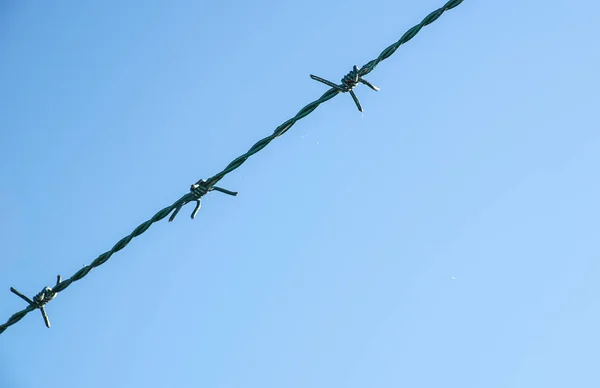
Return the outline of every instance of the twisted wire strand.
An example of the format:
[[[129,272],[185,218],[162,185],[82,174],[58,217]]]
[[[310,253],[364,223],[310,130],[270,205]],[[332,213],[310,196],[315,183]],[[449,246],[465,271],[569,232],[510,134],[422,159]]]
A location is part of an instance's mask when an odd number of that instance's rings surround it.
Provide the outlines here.
[[[195,199],[192,193],[187,193],[171,205],[159,211],[151,218],[134,229],[132,233],[120,240],[108,251],[100,255],[90,264],[83,267],[72,276],[58,283],[52,290],[56,293],[63,291],[73,283],[83,278],[93,269],[103,264],[110,259],[112,255],[126,247],[132,239],[140,235],[150,228],[153,224],[163,219],[176,209]],[[244,154],[238,157],[231,162],[220,172],[204,181],[207,187],[213,186],[228,174],[238,168],[250,157],[266,147],[269,143],[289,130],[294,124],[314,111],[318,106],[334,97],[341,92],[332,87],[318,99],[303,107],[296,115],[277,127],[272,134],[258,141]],[[390,57],[400,46],[413,38],[424,27],[435,21],[445,12],[461,4],[464,0],[450,0],[443,6],[427,15],[420,23],[411,28],[395,43],[384,49],[378,57],[361,67],[359,73],[361,77],[370,73],[382,61]],[[36,305],[30,305],[11,316],[6,323],[0,325],[0,334],[23,318],[29,313],[37,309]]]
[[[208,185],[213,185],[220,181],[224,176],[241,166],[248,158],[264,148],[273,140],[287,131],[298,121],[312,112],[321,104],[336,96],[340,92],[332,87],[318,99],[310,103],[303,108],[292,118],[288,120],[276,128],[273,134],[259,141],[252,146],[249,151],[234,160],[222,171],[207,180]],[[359,76],[363,76],[369,74],[382,61],[388,58],[403,44],[414,38],[422,28],[432,23],[440,17],[444,12],[456,7],[464,1],[462,0],[450,0],[443,6],[427,15],[422,21],[405,32],[399,40],[382,51],[378,57],[364,65],[359,72]]]
[[[133,238],[138,236],[145,232],[152,224],[161,220],[168,215],[182,203],[183,203],[192,195],[186,194],[172,205],[165,208],[159,211],[149,220],[141,224],[129,235],[123,238],[118,242],[108,251],[100,255],[90,264],[83,267],[72,276],[60,282],[52,289],[55,293],[59,293],[69,287],[72,283],[82,279],[94,268],[100,266],[110,259],[113,254],[123,249],[130,243]],[[35,304],[31,304],[24,309],[12,315],[4,324],[0,325],[0,334],[4,332],[8,327],[18,322],[28,314],[38,308]]]

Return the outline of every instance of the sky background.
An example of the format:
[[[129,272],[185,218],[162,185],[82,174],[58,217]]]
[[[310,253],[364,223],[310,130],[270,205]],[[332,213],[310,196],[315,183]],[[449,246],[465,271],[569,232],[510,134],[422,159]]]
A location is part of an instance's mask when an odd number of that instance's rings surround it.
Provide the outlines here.
[[[220,186],[240,192],[238,198],[210,192],[194,222],[188,217],[194,205],[187,205],[173,223],[161,221],[82,280],[73,284],[46,307],[53,327],[47,330],[36,311],[0,335],[0,388],[43,387],[403,387],[599,387],[600,261],[600,134],[598,120],[600,3],[593,1],[550,2],[538,0],[466,1],[427,27],[366,77],[380,92],[360,86],[355,90],[366,112],[359,114],[349,95],[337,95],[220,182]],[[328,88],[308,78],[311,73],[336,82],[354,66],[367,63],[430,12],[443,5],[443,0],[383,1],[222,1],[213,3],[186,1],[25,2],[4,0],[0,5],[0,316],[2,323],[26,304],[8,291],[11,286],[32,297],[60,274],[68,278],[158,211],[186,193],[191,183],[214,174]]]

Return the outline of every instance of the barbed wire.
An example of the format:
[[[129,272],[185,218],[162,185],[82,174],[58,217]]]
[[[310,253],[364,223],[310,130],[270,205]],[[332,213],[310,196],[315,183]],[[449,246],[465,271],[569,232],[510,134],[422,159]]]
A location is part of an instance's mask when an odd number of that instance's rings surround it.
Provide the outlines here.
[[[7,328],[17,323],[29,313],[37,309],[41,312],[47,327],[51,327],[44,306],[58,294],[66,289],[73,283],[83,278],[93,269],[107,262],[113,254],[123,249],[130,243],[132,239],[142,234],[155,223],[172,214],[168,221],[172,222],[182,207],[191,202],[196,202],[196,206],[190,217],[194,219],[201,205],[201,198],[211,191],[217,191],[234,196],[238,193],[214,186],[225,176],[238,168],[249,158],[264,148],[276,138],[288,131],[294,124],[314,111],[318,106],[339,94],[349,92],[358,109],[362,112],[362,107],[353,90],[360,82],[375,90],[379,90],[362,77],[373,71],[378,64],[392,55],[400,46],[413,38],[424,27],[435,21],[445,12],[461,4],[464,0],[450,0],[443,6],[427,15],[421,22],[410,29],[396,42],[382,51],[378,57],[359,68],[355,66],[347,75],[343,77],[339,85],[311,74],[311,78],[332,87],[320,97],[302,108],[296,115],[277,127],[272,134],[258,141],[244,154],[238,157],[228,164],[225,169],[206,180],[202,179],[191,185],[190,192],[184,195],[171,205],[159,211],[151,218],[134,229],[132,233],[118,241],[110,250],[100,255],[90,264],[83,267],[68,279],[62,280],[58,275],[56,285],[52,288],[46,287],[31,300],[12,287],[10,290],[29,304],[26,308],[12,315],[5,323],[0,325],[0,334],[4,332]]]

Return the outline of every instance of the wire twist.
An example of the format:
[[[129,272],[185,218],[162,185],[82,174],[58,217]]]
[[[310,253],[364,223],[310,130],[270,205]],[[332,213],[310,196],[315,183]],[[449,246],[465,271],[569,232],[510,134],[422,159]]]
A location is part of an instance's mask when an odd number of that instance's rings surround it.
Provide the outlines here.
[[[61,282],[61,276],[58,274],[56,284],[54,288],[46,287],[44,289],[34,296],[33,300],[29,299],[29,298],[12,287],[10,289],[14,294],[18,296],[22,299],[26,301],[29,305],[27,309],[31,309],[29,311],[36,309],[40,310],[46,326],[48,328],[50,328],[50,322],[44,307],[49,301],[55,298],[58,293],[57,289]],[[19,318],[17,321],[21,319]]]
[[[206,180],[203,179],[190,186],[190,192],[185,199],[180,205],[175,208],[175,210],[169,219],[169,223],[173,221],[180,210],[185,205],[190,202],[195,201],[196,205],[191,215],[191,219],[194,219],[201,207],[201,198],[209,192],[214,190],[233,196],[237,196],[238,192],[234,192],[215,186],[209,186]]]
[[[341,85],[337,85],[327,80],[317,76],[311,74],[310,77],[315,80],[325,84],[337,90],[342,93],[349,92],[355,104],[360,112],[363,112],[363,109],[358,99],[353,90],[354,87],[358,85],[358,83],[362,83],[366,85],[375,91],[379,91],[380,89],[361,77],[360,72],[356,65],[355,65],[349,73],[343,77],[341,81]]]

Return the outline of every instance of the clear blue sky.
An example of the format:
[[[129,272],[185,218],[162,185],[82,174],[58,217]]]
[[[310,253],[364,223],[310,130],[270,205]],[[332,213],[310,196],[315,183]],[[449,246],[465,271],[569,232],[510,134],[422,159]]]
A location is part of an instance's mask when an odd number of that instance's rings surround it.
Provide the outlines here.
[[[162,221],[46,306],[53,328],[47,329],[36,311],[0,335],[0,387],[278,387],[512,387],[599,387],[600,261],[600,135],[598,121],[600,6],[597,1],[467,1],[424,29],[366,78],[382,89],[378,94],[361,85],[356,92],[366,112],[360,115],[349,96],[339,94],[220,182],[223,187],[241,192],[237,198],[211,192],[194,222],[188,218],[193,206],[185,207],[173,224]],[[308,78],[310,73],[337,81],[355,65],[363,65],[445,1],[226,1],[213,5],[191,1],[21,2],[8,0],[0,4],[0,290],[0,321],[26,306],[8,290],[11,285],[32,297],[60,274],[68,278],[156,212],[184,194],[191,183],[214,174],[328,88]]]

